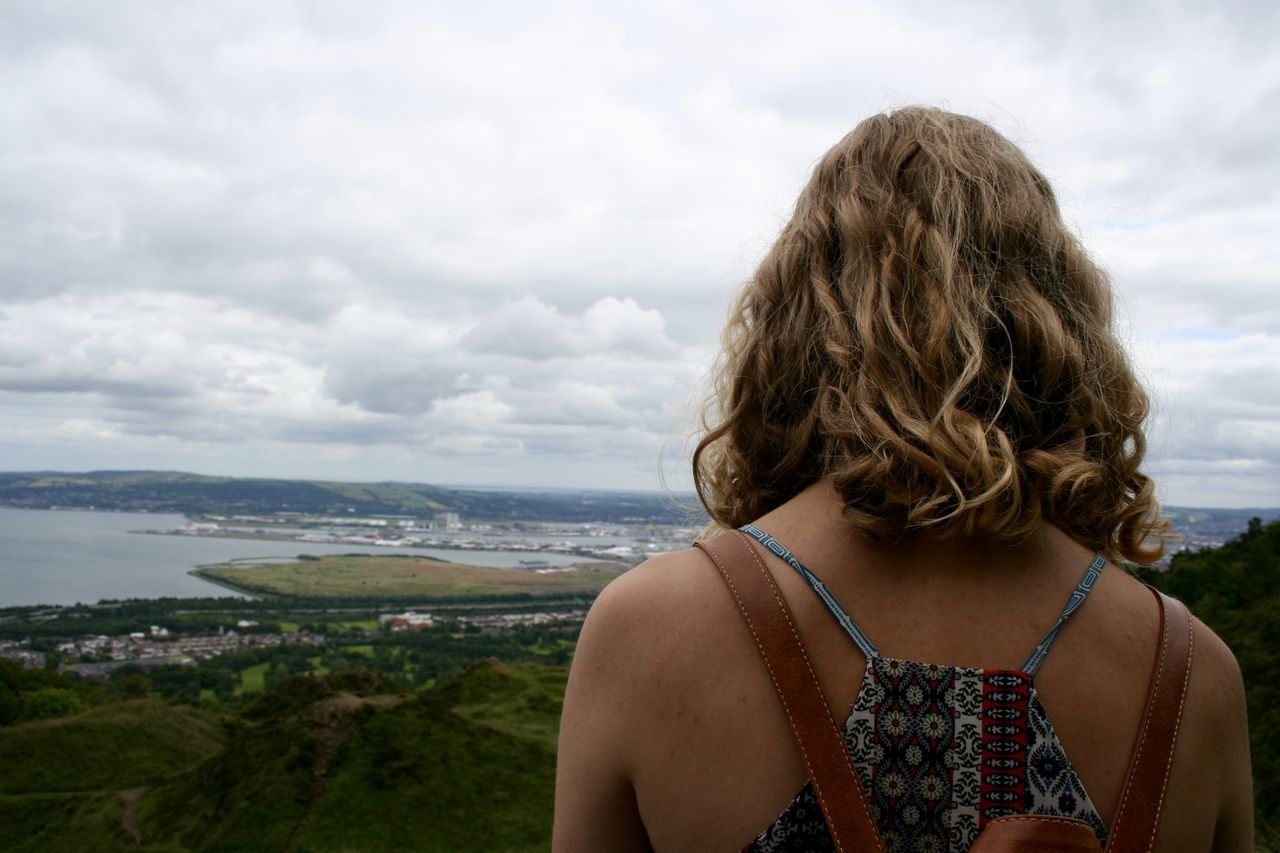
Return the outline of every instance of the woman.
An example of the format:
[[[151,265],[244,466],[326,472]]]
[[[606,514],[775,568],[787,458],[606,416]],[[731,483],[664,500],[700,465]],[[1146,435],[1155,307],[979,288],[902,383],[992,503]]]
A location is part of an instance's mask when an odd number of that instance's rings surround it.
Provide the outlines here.
[[[710,424],[693,457],[699,495],[718,527],[748,529],[796,624],[833,717],[841,724],[887,850],[965,850],[993,816],[1029,811],[1078,818],[1103,842],[1115,816],[1144,708],[1162,622],[1150,590],[1105,559],[1150,562],[1162,553],[1164,532],[1150,480],[1140,472],[1147,401],[1112,330],[1110,283],[1064,227],[1050,185],[1017,148],[978,120],[911,107],[863,122],[820,161],[782,234],[741,294],[728,325]],[[567,691],[561,732],[554,847],[561,851],[830,849],[787,717],[726,585],[705,554],[693,549],[652,559],[607,587],[584,624]],[[1251,794],[1242,683],[1230,650],[1199,623],[1155,851],[1251,850]],[[990,683],[993,677],[1024,686],[1015,713],[1035,730],[1036,751],[998,760],[1008,773],[996,776],[962,745],[965,714],[997,714],[986,706],[965,710],[964,685]],[[946,727],[936,741],[891,736],[909,726]],[[815,594],[800,567],[823,580],[836,605]],[[1003,778],[1014,792],[1000,803],[988,781]]]

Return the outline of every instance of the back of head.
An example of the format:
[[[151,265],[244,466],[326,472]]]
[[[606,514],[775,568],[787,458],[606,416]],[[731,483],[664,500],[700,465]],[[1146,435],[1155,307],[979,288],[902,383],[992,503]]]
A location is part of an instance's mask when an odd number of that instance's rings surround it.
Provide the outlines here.
[[[1153,484],[1138,470],[1146,447],[1141,427],[1149,404],[1113,332],[1110,283],[1064,226],[1051,187],[1017,147],[977,119],[916,107],[868,118],[831,149],[817,166],[781,235],[741,293],[725,333],[723,356],[703,438],[694,456],[695,478],[703,504],[718,523],[735,527],[762,515],[822,477],[832,477],[851,522],[875,537],[964,535],[1010,546],[1023,541],[1046,519],[1097,551],[1142,562],[1157,558],[1162,548]]]

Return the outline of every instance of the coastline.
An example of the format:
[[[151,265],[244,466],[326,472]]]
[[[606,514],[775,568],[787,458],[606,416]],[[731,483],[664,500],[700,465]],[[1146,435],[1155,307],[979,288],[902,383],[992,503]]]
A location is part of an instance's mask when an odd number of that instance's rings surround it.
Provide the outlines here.
[[[630,545],[610,545],[605,547],[566,543],[556,544],[526,540],[503,541],[497,540],[404,537],[396,539],[380,539],[375,537],[332,534],[322,536],[305,532],[286,533],[238,528],[190,529],[167,529],[146,528],[126,531],[133,535],[164,536],[183,538],[281,542],[291,542],[303,545],[318,545],[384,549],[389,552],[427,550],[443,550],[475,553],[492,552],[568,557],[634,565],[649,555]]]
[[[281,597],[269,592],[252,588],[211,574],[206,571],[217,566],[227,564],[210,564],[197,567],[188,571],[187,574],[208,583],[254,600],[262,601],[267,599]]]

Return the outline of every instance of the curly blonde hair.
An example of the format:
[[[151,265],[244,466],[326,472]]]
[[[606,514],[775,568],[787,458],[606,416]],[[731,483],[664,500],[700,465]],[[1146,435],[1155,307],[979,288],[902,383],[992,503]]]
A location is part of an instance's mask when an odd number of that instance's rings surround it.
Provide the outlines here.
[[[1110,282],[1064,225],[1050,184],[1017,147],[980,120],[914,106],[866,119],[821,159],[780,236],[739,295],[724,334],[721,361],[692,463],[699,497],[716,523],[730,528],[754,520],[822,477],[831,477],[850,521],[875,538],[895,539],[914,534],[965,535],[1008,546],[1024,542],[1044,519],[1109,557],[1151,563],[1163,553],[1166,534],[1151,480],[1140,471],[1149,402],[1113,332]]]

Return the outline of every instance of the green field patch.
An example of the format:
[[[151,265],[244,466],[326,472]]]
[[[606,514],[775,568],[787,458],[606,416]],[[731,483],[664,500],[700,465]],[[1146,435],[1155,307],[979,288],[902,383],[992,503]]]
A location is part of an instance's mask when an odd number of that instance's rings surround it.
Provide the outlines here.
[[[369,657],[373,657],[373,646],[368,644],[362,644],[360,645],[353,645],[343,646],[338,649],[340,653],[346,655],[354,654]]]
[[[468,597],[596,593],[617,575],[609,571],[579,571],[542,574],[520,570],[510,570],[453,563],[425,557],[394,555],[333,555],[293,562],[246,565],[222,564],[202,567],[194,573],[207,580],[241,590],[262,594],[290,596],[359,597],[383,596]],[[365,628],[370,619],[349,624]]]
[[[368,619],[366,620],[349,620],[329,623],[330,625],[346,629],[378,630],[380,626],[378,619]]]
[[[265,688],[265,674],[270,667],[270,663],[261,663],[249,667],[241,671],[241,681],[240,692],[262,692]]]

